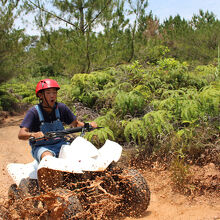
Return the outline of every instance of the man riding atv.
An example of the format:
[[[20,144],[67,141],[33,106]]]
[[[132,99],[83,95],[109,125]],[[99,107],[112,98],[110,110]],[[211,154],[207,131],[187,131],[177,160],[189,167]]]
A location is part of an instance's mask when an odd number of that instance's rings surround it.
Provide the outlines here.
[[[64,130],[63,123],[64,123],[73,127],[79,127],[84,126],[83,122],[77,120],[77,118],[65,104],[56,102],[57,96],[57,91],[61,88],[56,81],[52,79],[43,79],[38,82],[36,89],[36,95],[39,99],[39,104],[29,109],[25,117],[20,126],[20,130],[18,136],[19,139],[24,140],[30,139],[32,137],[37,138],[44,137],[44,134],[51,131]],[[32,149],[32,156],[39,162],[43,157],[48,156],[54,156],[58,157],[62,145],[66,144],[65,139],[59,138],[57,139],[44,140],[36,142],[34,145],[30,142]],[[90,124],[93,128],[97,127],[96,122],[91,122]]]
[[[36,95],[40,98],[40,103],[29,110],[26,115],[20,126],[19,139],[28,140],[32,148],[32,154],[35,159],[33,162],[25,164],[17,163],[11,163],[7,165],[8,172],[15,183],[10,186],[8,193],[10,204],[17,210],[17,214],[23,219],[33,219],[33,216],[43,219],[104,219],[96,215],[109,216],[115,215],[132,216],[138,216],[148,209],[150,199],[150,191],[147,182],[140,172],[132,168],[118,166],[117,162],[120,160],[122,153],[122,146],[115,142],[107,139],[104,145],[98,149],[91,143],[82,137],[85,133],[102,127],[97,127],[96,122],[85,123],[78,121],[76,117],[69,109],[66,105],[56,102],[57,94],[57,90],[60,88],[56,81],[49,79],[44,79],[37,84],[36,91]],[[81,132],[81,136],[74,138],[67,135]],[[62,122],[74,128],[64,130]],[[101,211],[93,211],[99,207]],[[91,213],[96,216],[91,218]],[[26,207],[33,207],[27,210]]]

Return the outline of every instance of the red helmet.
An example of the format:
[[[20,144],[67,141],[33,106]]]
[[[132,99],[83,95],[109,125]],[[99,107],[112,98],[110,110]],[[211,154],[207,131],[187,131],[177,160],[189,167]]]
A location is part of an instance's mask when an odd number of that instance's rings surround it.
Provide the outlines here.
[[[51,79],[42,79],[44,80],[40,80],[37,85],[36,88],[36,95],[38,98],[38,93],[43,90],[51,88],[56,88],[58,91],[60,88],[58,84],[55,80]]]

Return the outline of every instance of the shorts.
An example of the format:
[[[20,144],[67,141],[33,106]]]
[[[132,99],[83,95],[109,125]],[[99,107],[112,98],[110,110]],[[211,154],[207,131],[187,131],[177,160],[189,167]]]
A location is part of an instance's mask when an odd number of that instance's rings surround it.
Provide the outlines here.
[[[68,144],[65,142],[61,142],[56,144],[44,146],[33,146],[32,148],[32,152],[31,150],[32,156],[36,159],[39,163],[41,159],[41,155],[46,151],[52,152],[53,156],[58,157],[59,155],[60,150],[63,144]]]

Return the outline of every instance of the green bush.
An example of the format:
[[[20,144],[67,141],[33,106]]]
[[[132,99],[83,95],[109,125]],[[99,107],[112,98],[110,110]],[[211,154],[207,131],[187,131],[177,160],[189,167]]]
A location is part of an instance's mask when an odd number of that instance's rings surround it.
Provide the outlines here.
[[[179,90],[165,90],[161,96],[161,100],[155,100],[151,103],[154,107],[156,109],[161,110],[165,110],[171,112],[175,116],[176,120],[182,123],[190,123],[190,124],[200,120],[207,112],[204,107],[206,102],[205,101],[201,102],[201,98],[202,96],[205,100],[205,95],[204,97],[195,89],[183,89]],[[217,103],[215,103],[216,107]]]
[[[132,85],[136,85],[142,81],[143,77],[143,75],[146,71],[139,62],[140,61],[135,61],[131,64],[123,65],[122,64],[119,68],[116,76],[119,83],[126,81],[127,82],[131,83]]]
[[[131,121],[127,122],[124,131],[124,135],[125,137],[127,142],[129,142],[133,140],[136,143],[140,146],[142,145],[142,141],[146,139],[147,135],[147,130],[144,124],[143,120],[137,119],[138,118],[133,118]]]
[[[85,136],[86,139],[94,144],[95,146],[100,147],[104,144],[107,139],[114,140],[115,140],[113,131],[107,127],[104,127],[104,128],[93,130],[95,131],[88,132]]]
[[[55,78],[61,86],[58,97],[58,101],[64,102],[73,109],[75,101],[79,101],[88,107],[92,108],[98,112],[100,116],[95,119],[98,125],[104,128],[88,133],[86,137],[97,146],[102,146],[107,138],[123,144],[133,143],[149,153],[157,153],[164,150],[170,153],[182,152],[186,156],[191,153],[195,154],[194,158],[198,157],[204,148],[199,147],[202,143],[199,139],[199,135],[195,137],[197,130],[203,125],[205,130],[208,126],[212,127],[213,131],[219,130],[220,82],[218,76],[214,73],[215,67],[211,65],[205,66],[199,66],[194,69],[189,69],[188,64],[184,62],[180,62],[172,58],[167,59],[160,59],[156,65],[148,65],[145,70],[138,61],[128,65],[123,65],[98,72],[94,72],[87,74],[75,74],[72,79],[57,77]],[[38,101],[35,95],[35,88],[39,78],[31,78],[24,82],[24,78],[20,77],[12,80],[0,86],[0,109],[9,109],[17,102],[27,102],[31,104],[37,103]],[[182,161],[177,158],[173,168],[184,169]],[[211,140],[205,139],[207,143]]]
[[[114,111],[119,115],[122,117],[123,117],[129,114],[133,116],[134,116],[143,112],[143,110],[145,103],[144,96],[143,98],[142,94],[134,91],[132,91],[128,93],[124,92],[120,92],[116,97],[114,103]]]
[[[148,45],[143,49],[139,51],[140,55],[141,55],[139,59],[143,62],[141,63],[155,64],[165,56],[169,51],[168,47],[161,45],[153,45],[152,44]]]
[[[76,74],[72,77],[71,81],[72,91],[71,89],[72,100],[76,99],[91,107],[94,105],[100,94],[99,90],[102,90],[105,85],[109,83],[109,81],[113,80],[113,78],[110,73],[106,72],[93,72],[89,74]]]
[[[203,88],[201,92],[200,92],[198,96],[198,100],[200,101],[201,111],[203,111],[206,116],[210,115],[211,116],[219,116],[219,114],[220,108],[219,110],[220,104],[220,81],[216,82],[216,83],[209,86]]]
[[[0,88],[0,110],[13,112],[16,111],[16,104],[18,103],[18,99],[11,94],[1,90]]]
[[[152,135],[154,137],[152,138],[157,138],[158,135],[164,135],[174,130],[172,123],[173,117],[168,111],[163,110],[159,110],[157,111],[153,111],[148,113],[144,115],[143,119],[144,121],[144,125],[148,133]]]
[[[176,60],[173,58],[164,58],[166,59],[162,59],[157,62],[159,69],[162,70],[170,71],[177,70],[182,71],[182,70],[186,71],[188,70],[188,66],[190,66],[186,63],[188,62],[184,62],[182,63],[177,60]]]

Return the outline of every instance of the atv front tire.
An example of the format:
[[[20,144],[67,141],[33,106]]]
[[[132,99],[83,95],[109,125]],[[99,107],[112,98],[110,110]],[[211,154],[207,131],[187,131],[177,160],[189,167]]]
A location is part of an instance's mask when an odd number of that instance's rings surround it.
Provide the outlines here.
[[[134,169],[127,169],[122,172],[121,176],[121,180],[119,184],[119,189],[122,196],[122,204],[120,208],[122,213],[131,216],[139,216],[148,208],[150,201],[150,191],[147,183],[143,176],[136,170]]]
[[[26,179],[22,179],[19,185],[19,189],[23,192],[25,197],[30,196],[35,196],[39,194],[40,193],[37,179],[36,179],[24,178]]]
[[[16,184],[12,184],[9,188],[8,193],[8,198],[11,204],[15,202],[17,200],[23,199],[22,198],[22,191],[18,188]]]
[[[71,191],[64,188],[58,188],[53,190],[49,191],[45,194],[44,193],[45,199],[43,202],[44,206],[44,210],[48,210],[46,211],[43,217],[47,219],[79,219],[75,216],[83,211],[83,208],[80,201],[75,193]],[[47,194],[48,192],[48,196],[46,196]]]
[[[26,207],[31,206],[37,213],[38,211],[38,207],[39,201],[36,199],[35,198],[36,195],[39,195],[39,192],[37,180],[33,179],[25,178],[27,179],[22,179],[22,180],[18,187],[17,184],[13,184],[9,187],[8,194],[8,201],[10,205],[15,205],[15,209],[20,213],[23,211],[24,207]],[[30,198],[27,200],[25,200],[25,198]]]

